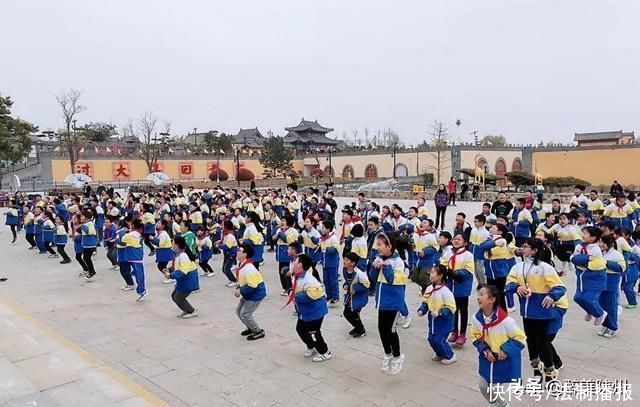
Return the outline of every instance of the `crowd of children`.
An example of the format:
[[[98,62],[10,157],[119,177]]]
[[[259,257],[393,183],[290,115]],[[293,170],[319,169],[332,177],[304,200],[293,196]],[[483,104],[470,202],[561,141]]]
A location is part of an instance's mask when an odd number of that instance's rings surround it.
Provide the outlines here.
[[[92,260],[101,245],[113,269],[119,269],[124,282],[123,291],[136,291],[138,303],[147,298],[144,252],[146,246],[166,284],[175,284],[171,297],[185,319],[199,315],[187,297],[200,289],[200,278],[217,274],[209,262],[215,254],[223,255],[222,272],[238,300],[236,315],[246,329],[240,333],[251,341],[266,336],[253,315],[267,296],[264,274],[277,272],[286,305],[293,304],[297,320],[296,331],[307,348],[303,355],[319,363],[333,358],[320,329],[329,307],[343,298],[343,315],[352,328],[349,335],[359,339],[368,333],[359,313],[367,306],[369,296],[374,296],[379,335],[384,352],[381,371],[394,375],[400,373],[405,358],[396,326],[410,327],[411,315],[406,302],[406,285],[413,281],[423,297],[417,316],[427,316],[427,340],[434,353],[432,360],[448,366],[458,360],[453,349],[466,345],[470,299],[475,287],[479,309],[471,319],[470,339],[478,352],[481,391],[488,398],[490,384],[508,382],[521,376],[520,353],[526,344],[534,376],[546,381],[555,380],[563,364],[552,343],[560,329],[569,303],[561,276],[575,270],[577,282],[573,301],[585,311],[585,319],[601,327],[600,336],[613,339],[619,329],[618,320],[620,292],[624,293],[627,309],[635,309],[640,253],[640,208],[633,194],[614,196],[609,204],[601,201],[594,190],[586,197],[582,186],[578,186],[567,210],[555,199],[548,210],[530,192],[510,203],[502,192],[494,204],[485,203],[470,225],[464,213],[458,213],[452,232],[436,229],[422,198],[406,211],[398,205],[380,207],[359,194],[356,202],[339,210],[331,191],[311,188],[300,195],[294,183],[284,190],[244,191],[220,188],[183,191],[180,186],[156,194],[132,193],[123,198],[116,192],[87,196],[64,194],[57,197],[16,195],[6,217],[15,244],[18,232],[24,230],[28,248],[61,260],[61,264],[73,263],[65,248],[70,241],[81,271],[80,276],[90,282],[97,273]],[[261,269],[265,254],[274,251],[277,271]],[[515,310],[514,295],[518,298],[524,332],[508,314]]]

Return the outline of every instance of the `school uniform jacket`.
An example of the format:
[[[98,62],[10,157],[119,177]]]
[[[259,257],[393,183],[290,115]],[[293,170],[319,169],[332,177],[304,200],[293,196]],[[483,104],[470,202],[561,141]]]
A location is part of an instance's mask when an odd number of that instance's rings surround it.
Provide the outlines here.
[[[19,214],[17,209],[15,208],[10,208],[6,214],[6,225],[18,225],[19,221]]]
[[[632,224],[631,219],[634,212],[633,208],[626,202],[622,207],[617,206],[614,202],[607,206],[604,211],[604,219],[613,223],[615,227],[625,228],[632,231]]]
[[[66,245],[66,244],[68,240],[68,235],[63,225],[57,225],[55,229],[55,233],[54,242],[57,245],[62,245],[62,246]]]
[[[98,243],[97,238],[96,229],[94,223],[91,221],[87,221],[81,225],[82,245],[83,248],[96,248]]]
[[[141,219],[143,223],[143,232],[144,234],[153,235],[155,234],[155,228],[156,220],[154,214],[149,212],[144,212],[141,218]]]
[[[367,269],[366,268],[367,262],[367,242],[365,236],[355,237],[352,242],[351,247],[351,252],[356,254],[361,258],[358,262],[357,267],[363,270]]]
[[[344,296],[344,303],[345,307],[349,307],[354,311],[359,311],[367,305],[369,296],[368,294],[370,283],[366,273],[356,266],[353,273],[350,274],[344,269],[343,276],[345,280],[345,284],[348,288]],[[352,295],[351,293],[352,288],[356,292]]]
[[[142,235],[137,231],[133,230],[125,234],[121,239],[121,243],[125,246],[127,262],[132,263],[143,263],[143,256]]]
[[[605,291],[610,292],[619,292],[621,285],[622,277],[626,270],[627,266],[624,256],[618,251],[613,249],[610,249],[603,253],[606,266],[606,287]]]
[[[174,259],[171,268],[170,278],[176,280],[175,291],[178,292],[191,292],[199,289],[199,279],[197,267],[194,261],[191,261],[185,252],[179,252]]]
[[[414,232],[413,237],[414,247],[413,251],[416,261],[415,265],[419,268],[426,267],[431,267],[438,263],[440,255],[439,254],[439,246],[437,242],[437,238],[435,233],[430,233],[425,231],[423,232]],[[422,256],[418,255],[422,252]]]
[[[252,223],[247,225],[243,235],[243,243],[248,243],[253,245],[254,249],[254,255],[252,259],[254,263],[261,263],[263,260],[264,236],[259,232],[254,224]]]
[[[408,277],[405,268],[404,262],[396,252],[388,258],[381,258],[385,261],[379,269],[372,267],[370,271],[372,281],[376,281],[375,294],[376,308],[380,310],[399,310],[403,307],[405,299],[405,287],[408,281]]]
[[[577,278],[577,290],[604,290],[606,286],[606,263],[600,249],[597,243],[589,244],[582,243],[576,246],[573,254],[571,258],[572,263],[576,266],[575,270]],[[594,258],[589,259],[590,255]]]
[[[222,239],[222,243],[220,244],[219,248],[223,253],[224,257],[228,259],[235,258],[237,254],[238,247],[237,240],[233,232],[225,232]]]
[[[429,335],[440,334],[446,335],[453,331],[454,327],[454,315],[456,308],[454,296],[448,287],[441,285],[430,284],[426,289],[422,298],[422,303],[418,311],[427,316],[428,321]],[[435,318],[432,314],[436,314]]]
[[[326,297],[323,285],[309,272],[306,272],[294,278],[294,298],[296,309],[298,313],[298,318],[304,321],[313,321],[324,317],[328,312]]]
[[[490,317],[486,318],[480,309],[471,320],[471,328],[470,335],[474,345],[479,353],[479,375],[489,383],[507,383],[521,378],[521,353],[525,345],[526,337],[523,331],[512,318],[507,315],[506,311],[496,306],[496,310]],[[485,357],[486,349],[496,354],[501,350],[507,354],[507,359],[490,362]]]
[[[238,269],[236,273],[240,293],[245,300],[250,301],[260,301],[266,297],[266,287],[261,273],[255,268],[251,262],[244,262]]]
[[[513,221],[510,230],[514,235],[516,237],[530,237],[530,228],[533,221],[530,211],[525,208],[520,210],[513,208],[509,215],[509,219]]]
[[[207,262],[211,259],[212,255],[212,244],[211,240],[208,236],[204,236],[206,237],[196,239],[196,245],[199,255],[199,262],[203,263]]]
[[[440,260],[441,264],[446,266],[450,273],[451,278],[447,279],[446,284],[449,289],[453,292],[454,297],[469,297],[471,294],[475,269],[474,257],[472,253],[465,248],[461,248],[454,252],[455,249],[446,252]]]
[[[520,304],[520,313],[523,318],[532,319],[553,319],[552,308],[544,308],[541,303],[547,295],[556,302],[566,294],[566,288],[564,284],[553,267],[545,262],[540,262],[535,265],[532,258],[525,258],[523,262],[519,263],[512,267],[506,281],[505,291],[511,295],[515,294],[519,286],[527,288],[531,291],[531,295],[524,297],[518,296]]]
[[[484,267],[487,278],[492,279],[505,278],[510,270],[510,260],[514,258],[506,241],[503,237],[490,237],[479,245],[480,249],[485,253]],[[500,240],[503,244],[503,246],[496,245]]]
[[[470,234],[469,239],[469,251],[471,251],[474,257],[474,260],[484,260],[484,251],[480,248],[480,244],[484,242],[490,235],[489,231],[484,226],[478,227],[480,228],[473,227]]]
[[[276,256],[276,260],[280,263],[289,263],[289,257],[287,252],[289,244],[297,241],[299,236],[298,231],[293,227],[284,227],[277,230],[275,235],[277,238],[276,247],[277,245]]]
[[[324,268],[335,268],[339,266],[340,260],[340,242],[338,238],[333,231],[327,236],[322,236],[320,240],[320,245],[323,256],[322,257],[322,263]]]
[[[162,230],[150,241],[156,246],[155,257],[157,262],[169,262],[173,260],[174,254],[172,247],[172,242],[170,236],[166,230]]]

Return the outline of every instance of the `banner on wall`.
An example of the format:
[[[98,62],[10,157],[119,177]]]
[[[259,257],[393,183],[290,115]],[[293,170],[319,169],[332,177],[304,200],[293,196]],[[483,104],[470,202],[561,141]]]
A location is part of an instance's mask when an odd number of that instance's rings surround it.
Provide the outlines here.
[[[116,161],[112,163],[112,179],[119,181],[131,181],[131,167],[129,161]]]
[[[152,165],[152,169],[151,173],[160,172],[164,173],[164,163],[160,161],[158,161]]]
[[[182,161],[180,162],[179,163],[179,169],[180,179],[186,180],[191,179],[194,177],[194,165],[193,161]]]
[[[74,165],[74,171],[75,173],[84,174],[88,176],[93,178],[94,175],[93,166],[90,162],[82,161],[77,161]]]

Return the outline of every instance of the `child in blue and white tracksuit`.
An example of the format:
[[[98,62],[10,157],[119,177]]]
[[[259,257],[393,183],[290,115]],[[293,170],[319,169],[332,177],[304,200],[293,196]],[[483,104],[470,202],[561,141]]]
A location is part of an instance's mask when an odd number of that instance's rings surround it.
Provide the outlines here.
[[[605,320],[607,313],[602,307],[599,302],[600,294],[606,289],[606,263],[601,250],[597,242],[602,235],[602,231],[594,227],[585,227],[583,230],[583,242],[576,247],[571,259],[572,263],[576,266],[577,285],[574,297],[574,301],[586,312],[585,317],[585,321],[589,321],[595,316],[594,324],[601,325]]]
[[[144,254],[143,249],[143,226],[140,220],[137,219],[132,222],[132,230],[122,237],[121,241],[126,247],[127,258],[136,282],[136,292],[138,295],[138,302],[142,301],[148,294],[145,283],[145,277],[143,259]]]
[[[426,289],[423,295],[423,301],[418,311],[419,316],[427,315],[428,321],[428,334],[427,339],[434,352],[432,359],[446,365],[456,362],[456,357],[447,340],[447,338],[454,328],[454,314],[456,309],[455,300],[453,294],[446,285],[447,267],[442,265],[438,265],[433,267],[430,278],[431,284]]]
[[[340,242],[334,231],[334,225],[332,221],[323,221],[322,235],[320,243],[321,250],[323,254],[322,258],[323,272],[323,282],[325,286],[328,300],[333,304],[339,301],[338,272],[340,261]]]
[[[639,278],[640,264],[640,232],[633,232],[632,239],[629,243],[631,246],[631,254],[628,260],[627,271],[623,277],[622,288],[623,291],[627,300],[627,304],[624,308],[633,309],[637,308],[637,302],[635,288],[637,282]]]
[[[126,285],[121,288],[124,291],[130,291],[135,288],[131,271],[131,266],[128,259],[126,245],[122,241],[123,237],[128,233],[128,223],[123,219],[118,225],[115,237],[115,241],[117,252],[117,260],[119,267],[120,273]]]
[[[19,212],[17,207],[13,206],[7,211],[6,216],[6,224],[10,227],[12,234],[12,239],[13,237],[12,243],[16,243],[15,242],[17,238],[17,233],[16,229],[19,223]]]
[[[611,235],[601,237],[600,245],[606,265],[606,286],[600,295],[599,299],[599,303],[607,314],[602,324],[602,329],[598,335],[608,338],[612,338],[618,330],[618,303],[623,274],[626,272],[626,262],[624,256],[616,248],[615,238]]]
[[[361,259],[355,252],[350,252],[345,254],[343,259],[344,267],[343,275],[344,279],[343,287],[345,291],[343,316],[353,327],[349,334],[356,338],[366,335],[366,331],[360,317],[360,312],[366,305],[368,301],[368,294],[370,283],[367,274],[361,269],[356,266]]]

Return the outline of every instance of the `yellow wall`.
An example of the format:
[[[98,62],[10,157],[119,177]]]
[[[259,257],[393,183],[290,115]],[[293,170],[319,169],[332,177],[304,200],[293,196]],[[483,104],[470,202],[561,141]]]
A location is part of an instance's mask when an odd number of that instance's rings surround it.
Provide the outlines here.
[[[349,164],[354,170],[354,178],[365,178],[365,168],[370,164],[376,165],[378,178],[391,178],[393,175],[393,154],[389,152],[378,154],[332,155],[332,165],[336,177],[342,177],[343,169]],[[419,175],[426,173],[436,173],[437,165],[436,153],[420,151],[422,152],[400,153],[396,153],[396,165],[404,164],[407,168],[408,176],[416,176],[416,170],[419,169]],[[441,166],[440,170],[441,182],[447,181],[451,175],[451,151],[441,151]],[[305,176],[313,168],[318,165],[315,156],[308,156],[304,158],[305,172]],[[328,156],[319,156],[320,168],[324,170],[329,165]]]
[[[482,157],[486,160],[489,172],[495,175],[496,163],[501,157],[503,159],[506,165],[506,171],[508,172],[512,170],[513,163],[516,158],[522,159],[522,150],[499,150],[495,151],[489,150],[461,150],[461,168],[474,169],[476,166],[475,161],[476,155]]]
[[[80,160],[76,165],[77,169],[88,163],[91,167],[89,175],[96,181],[131,181],[144,180],[148,174],[146,163],[142,160],[128,160],[93,159],[89,160]],[[199,179],[208,178],[210,164],[216,163],[216,158],[206,159],[190,159],[158,160],[160,170],[173,179]],[[62,182],[69,173],[69,160],[52,160],[52,181]],[[240,164],[252,171],[257,178],[261,178],[265,168],[255,159],[247,160],[240,158]],[[231,159],[220,159],[220,167],[229,174],[230,179],[235,178],[236,168],[235,161]],[[129,178],[122,177],[116,178],[114,168],[118,168],[120,163],[128,170]],[[192,176],[181,176],[180,165],[192,163]],[[293,162],[295,171],[303,171],[302,159]]]
[[[573,176],[588,181],[593,185],[610,185],[614,179],[624,185],[640,185],[640,172],[637,171],[636,166],[640,159],[640,148],[619,149],[578,150],[564,151],[556,151],[534,152],[532,156],[532,164],[543,177],[560,176]]]

